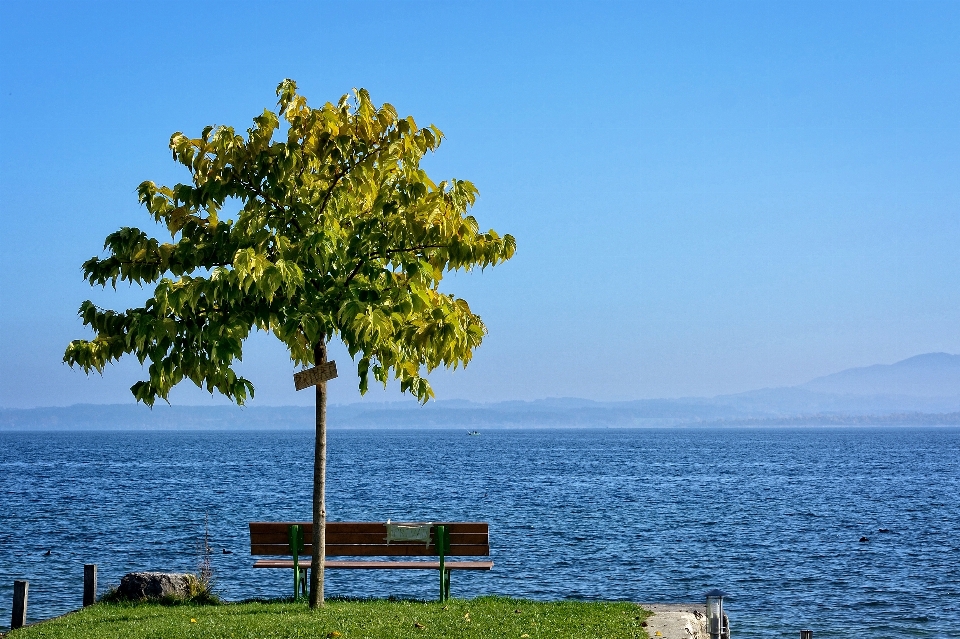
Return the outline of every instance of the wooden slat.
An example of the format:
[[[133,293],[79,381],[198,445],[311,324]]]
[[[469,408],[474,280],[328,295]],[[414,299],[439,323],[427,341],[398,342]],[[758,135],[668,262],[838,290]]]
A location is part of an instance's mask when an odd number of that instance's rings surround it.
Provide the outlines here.
[[[325,562],[325,568],[332,569],[402,569],[439,570],[439,561],[358,561],[332,560]],[[445,562],[445,567],[452,570],[491,570],[494,564],[492,561],[458,561],[456,562]],[[266,559],[255,562],[253,568],[276,568],[293,569],[293,560],[272,560]],[[304,568],[309,568],[309,561],[305,562],[301,561],[300,566]]]
[[[327,527],[326,556],[436,556],[435,546],[418,543],[394,543],[387,546],[385,524],[378,522],[328,522]],[[303,556],[311,555],[312,524],[305,522],[251,522],[249,526],[251,535],[251,555],[289,556],[289,527],[296,524],[303,528],[305,544]],[[434,525],[446,525],[450,531],[450,556],[466,556],[489,555],[489,544],[488,525],[484,522],[438,522]]]
[[[423,544],[403,544],[395,543],[388,546],[386,544],[370,545],[326,544],[326,554],[331,556],[344,555],[374,556],[378,555],[389,556],[425,556],[436,555],[436,548],[432,545],[428,547]]]
[[[385,542],[387,532],[383,529],[379,531],[363,533],[350,532],[346,533],[327,530],[326,535],[327,540],[336,543],[380,543]],[[287,543],[288,539],[288,531],[282,532],[251,532],[251,538],[257,543]],[[306,540],[312,537],[312,530],[308,536],[305,530],[304,538]]]
[[[386,544],[386,536],[385,531],[374,533],[340,533],[328,531],[326,536],[327,544],[350,544],[371,545]],[[289,544],[289,538],[288,533],[251,533],[251,543],[259,545],[270,544]],[[464,544],[475,545],[488,543],[488,535],[479,533],[451,533],[450,538],[452,544]],[[307,542],[312,536],[305,535],[304,538]]]
[[[362,540],[355,543],[377,543],[386,539],[386,529],[382,528],[374,532],[347,532],[330,529],[326,531],[327,538],[349,540]],[[288,530],[267,532],[255,530],[250,533],[255,538],[270,543],[282,543],[288,539]],[[486,533],[450,531],[451,538],[457,538],[466,537],[480,539],[484,539],[490,536]],[[312,537],[312,530],[304,530],[305,538]]]
[[[291,554],[289,546],[283,545],[251,545],[251,555],[291,556]],[[306,545],[303,552],[300,556],[308,556],[312,554],[312,545]]]
[[[409,562],[387,561],[357,561],[333,560],[325,563],[325,567],[336,569],[426,569],[420,564],[430,564],[429,569],[439,569],[439,562],[427,562],[415,561]],[[445,562],[445,567],[452,570],[490,570],[493,566],[493,561],[456,561],[454,562]]]
[[[385,522],[327,522],[326,527],[327,533],[334,532],[349,532],[368,533],[385,531]],[[251,532],[280,532],[286,534],[290,525],[298,525],[304,528],[305,535],[312,532],[312,522],[249,522]],[[445,525],[451,533],[479,533],[488,534],[489,525],[485,522],[433,522],[434,525]],[[411,523],[421,523],[419,522],[391,522],[396,524]]]
[[[379,545],[336,545],[326,544],[326,556],[437,556],[436,550],[434,546],[427,548],[422,544],[414,545],[401,544]],[[478,556],[489,555],[489,545],[451,545],[448,556]],[[291,556],[289,545],[271,544],[269,545],[251,545],[251,555],[262,555]],[[312,552],[312,545],[305,545],[304,550],[301,556],[309,556]]]
[[[432,545],[428,548],[421,544],[395,544],[372,546],[350,545],[333,545],[327,544],[326,549],[327,556],[437,556],[436,548]],[[451,545],[448,556],[462,556],[489,555],[489,545],[469,545]]]
[[[433,548],[425,549],[421,546],[417,547],[379,546],[362,546],[354,545],[334,546],[328,545],[326,556],[436,556],[437,554]],[[460,545],[451,547],[446,556],[468,556],[489,555],[489,545]],[[292,554],[286,545],[254,545],[251,549],[251,555],[291,556]],[[299,556],[307,556],[312,554],[312,545],[306,545]]]

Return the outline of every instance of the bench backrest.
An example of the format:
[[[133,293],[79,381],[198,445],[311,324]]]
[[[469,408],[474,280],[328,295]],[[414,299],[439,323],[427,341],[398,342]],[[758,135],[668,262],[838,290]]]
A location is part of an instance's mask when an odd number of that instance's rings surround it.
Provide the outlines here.
[[[488,523],[482,522],[434,522],[431,532],[429,545],[423,542],[403,542],[393,541],[388,545],[386,539],[386,524],[378,522],[326,522],[325,556],[434,556],[438,555],[435,543],[435,526],[444,525],[449,534],[450,546],[445,556],[470,556],[489,555]],[[251,555],[290,556],[289,529],[290,525],[299,525],[303,531],[304,547],[301,556],[310,556],[312,552],[312,522],[250,522]]]

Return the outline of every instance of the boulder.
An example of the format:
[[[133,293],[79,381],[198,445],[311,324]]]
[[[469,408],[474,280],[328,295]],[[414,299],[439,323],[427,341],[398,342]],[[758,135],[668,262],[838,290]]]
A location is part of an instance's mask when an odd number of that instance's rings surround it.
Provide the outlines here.
[[[701,603],[692,603],[688,604],[638,604],[643,608],[654,613],[646,622],[646,630],[649,637],[657,639],[710,639],[705,614],[705,605]]]
[[[117,593],[123,598],[132,600],[159,599],[168,597],[188,599],[198,594],[200,589],[198,580],[196,576],[188,573],[136,572],[125,575],[122,579]]]

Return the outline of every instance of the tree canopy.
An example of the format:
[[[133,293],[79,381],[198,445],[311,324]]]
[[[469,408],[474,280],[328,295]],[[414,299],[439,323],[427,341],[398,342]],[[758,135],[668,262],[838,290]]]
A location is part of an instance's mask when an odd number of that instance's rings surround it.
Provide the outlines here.
[[[106,257],[94,257],[83,264],[84,278],[92,285],[116,287],[118,282],[156,285],[143,307],[114,312],[85,301],[78,312],[96,336],[70,342],[63,360],[90,373],[129,353],[143,363],[149,360],[149,377],[130,388],[137,400],[151,405],[185,379],[241,404],[254,395],[254,385],[235,371],[245,340],[255,328],[271,332],[285,344],[297,365],[313,364],[315,345],[339,337],[357,363],[360,392],[366,392],[370,375],[385,385],[392,375],[403,390],[426,402],[434,393],[424,375],[437,367],[466,366],[487,330],[465,300],[438,290],[445,272],[493,266],[510,258],[516,249],[513,236],[483,231],[468,212],[478,196],[473,183],[456,179],[434,182],[420,166],[422,157],[439,146],[444,135],[434,126],[419,128],[412,117],[400,118],[390,104],[376,107],[364,89],[312,109],[290,79],[277,87],[279,114],[264,109],[243,136],[229,126],[205,127],[198,139],[176,132],[169,141],[173,159],[190,171],[190,182],[169,187],[145,181],[138,188],[139,199],[156,222],[165,224],[173,241],[163,243],[137,228],[123,228],[105,238]],[[230,201],[240,205],[233,215],[223,211]]]

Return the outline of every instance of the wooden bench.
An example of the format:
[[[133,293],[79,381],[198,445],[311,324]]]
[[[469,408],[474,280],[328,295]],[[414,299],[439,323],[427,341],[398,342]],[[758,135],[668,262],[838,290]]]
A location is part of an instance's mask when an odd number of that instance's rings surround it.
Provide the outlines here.
[[[484,522],[453,522],[429,523],[429,541],[387,541],[387,524],[379,522],[326,522],[325,556],[366,557],[435,557],[437,560],[325,560],[325,569],[383,569],[440,570],[440,599],[444,602],[449,596],[451,570],[491,570],[493,561],[446,561],[447,556],[490,556],[488,524]],[[284,556],[293,559],[262,559],[255,562],[253,568],[282,568],[294,570],[294,588],[295,598],[306,589],[306,575],[312,553],[312,522],[250,522],[251,555]],[[428,524],[394,522],[392,532],[396,532],[396,527],[423,526]]]

